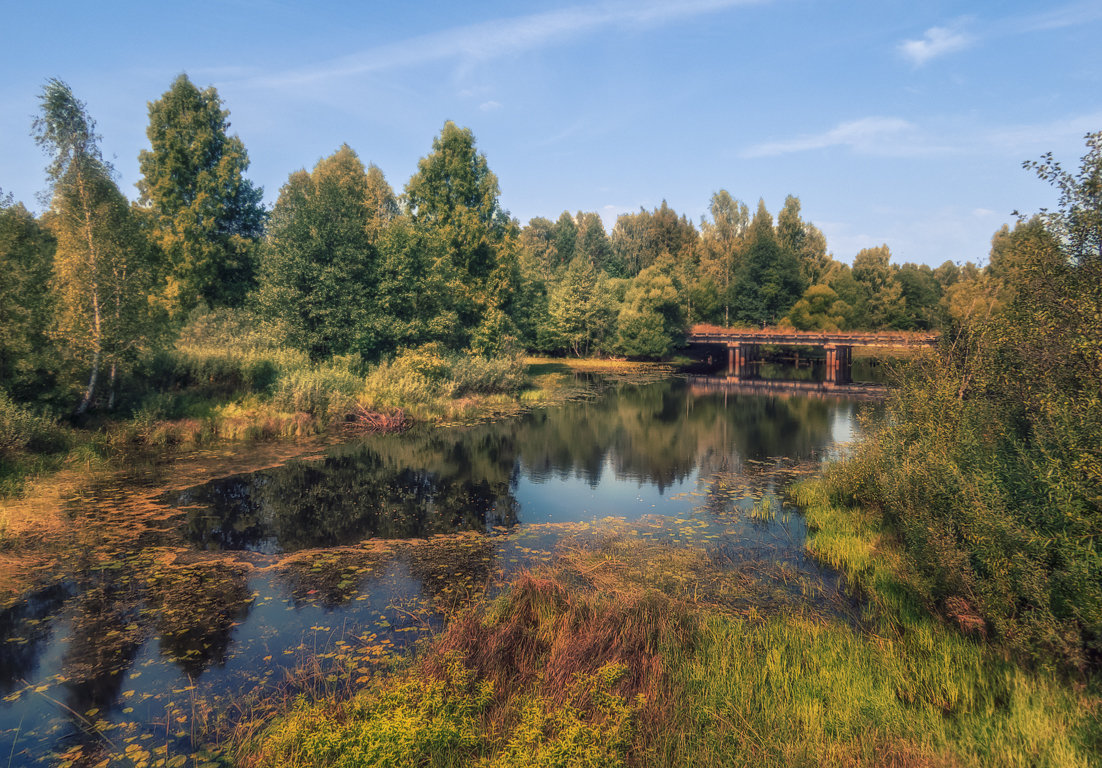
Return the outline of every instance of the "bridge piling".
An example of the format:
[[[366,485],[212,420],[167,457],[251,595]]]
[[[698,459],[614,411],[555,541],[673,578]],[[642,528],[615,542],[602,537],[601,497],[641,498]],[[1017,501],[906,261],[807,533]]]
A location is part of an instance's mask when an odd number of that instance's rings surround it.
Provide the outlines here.
[[[835,384],[849,384],[852,379],[852,349],[851,345],[831,344],[825,344],[823,348],[826,352],[825,381],[828,385]]]
[[[728,363],[727,376],[736,380],[745,380],[755,378],[756,370],[755,366],[758,345],[744,342],[727,343],[728,353]]]

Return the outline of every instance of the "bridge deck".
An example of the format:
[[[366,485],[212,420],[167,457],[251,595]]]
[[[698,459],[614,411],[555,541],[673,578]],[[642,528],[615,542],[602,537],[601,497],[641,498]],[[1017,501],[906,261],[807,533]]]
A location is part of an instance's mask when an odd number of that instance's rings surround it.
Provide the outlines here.
[[[688,336],[690,342],[707,343],[738,344],[742,343],[814,346],[841,345],[860,347],[911,347],[936,346],[939,338],[939,333],[898,331],[890,332],[869,332],[855,331],[821,332],[779,328],[754,329],[740,328],[725,328],[717,326],[699,324],[692,327]]]

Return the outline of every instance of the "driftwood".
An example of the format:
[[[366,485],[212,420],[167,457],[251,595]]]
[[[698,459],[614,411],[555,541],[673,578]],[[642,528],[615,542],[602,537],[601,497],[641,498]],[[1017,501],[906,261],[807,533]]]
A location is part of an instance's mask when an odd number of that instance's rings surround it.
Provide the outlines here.
[[[410,427],[413,421],[400,408],[388,413],[368,410],[361,405],[356,405],[354,409],[346,415],[343,427],[347,431],[359,434],[374,433],[400,432]]]

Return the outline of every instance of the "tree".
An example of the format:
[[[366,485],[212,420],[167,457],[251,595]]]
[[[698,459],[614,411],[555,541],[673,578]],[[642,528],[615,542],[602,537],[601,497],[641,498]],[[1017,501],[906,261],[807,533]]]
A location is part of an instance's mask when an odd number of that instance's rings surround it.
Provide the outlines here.
[[[0,196],[0,385],[18,400],[29,400],[40,391],[43,378],[41,369],[49,356],[47,333],[53,316],[52,298],[49,287],[56,244],[50,232],[39,224],[22,204],[15,204],[10,196]]]
[[[829,267],[831,260],[826,251],[826,241],[821,231],[811,223],[803,221],[800,217],[800,199],[790,194],[777,218],[777,236],[780,246],[794,255],[800,263],[801,273],[805,284],[813,285],[821,281]]]
[[[456,346],[463,333],[451,304],[449,284],[444,245],[431,231],[415,227],[407,217],[397,217],[384,229],[377,244],[380,256],[376,289],[377,311],[372,314],[365,335],[373,338],[380,353],[389,354],[401,349],[419,346],[431,342],[441,342],[448,346]]]
[[[554,225],[553,238],[558,257],[557,267],[562,267],[568,265],[573,261],[578,231],[574,219],[567,211],[563,211]]]
[[[827,285],[820,284],[809,287],[778,325],[782,327],[790,327],[806,331],[838,331],[844,327],[846,306],[839,298],[836,292]]]
[[[95,400],[101,368],[106,365],[110,372],[109,408],[114,406],[114,388],[119,366],[127,363],[154,337],[157,328],[147,300],[152,284],[150,253],[129,206],[112,178],[112,168],[102,160],[93,120],[65,82],[51,78],[44,87],[40,98],[41,114],[34,122],[35,140],[53,157],[47,170],[53,193],[49,221],[57,241],[54,282],[58,305],[57,329],[70,353],[90,373],[76,414],[84,414]]]
[[[710,221],[706,218],[702,219],[700,271],[720,295],[717,304],[723,308],[722,323],[726,326],[730,325],[731,316],[730,309],[733,297],[732,291],[737,274],[745,236],[750,220],[748,209],[745,204],[733,198],[727,190],[722,189],[712,196],[709,208],[712,217]]]
[[[905,315],[900,327],[925,330],[937,328],[940,324],[939,306],[942,293],[941,287],[931,268],[927,265],[919,265],[908,263],[903,265],[896,271],[895,276],[900,286],[905,309]]]
[[[766,209],[763,201],[759,201],[758,209],[748,229],[746,250],[736,287],[735,318],[740,322],[755,325],[771,324],[783,317],[802,294],[805,288],[798,260],[794,254],[780,247],[774,232],[772,218]]]
[[[497,271],[506,249],[506,239],[517,237],[508,215],[500,208],[498,179],[490,170],[485,156],[476,151],[473,133],[448,121],[433,142],[432,152],[419,160],[417,173],[407,183],[405,194],[409,212],[415,224],[435,230],[443,242],[448,260],[455,272],[455,304],[461,324],[468,332],[479,326],[493,309],[501,305],[500,291],[516,289],[510,282],[516,270]]]
[[[1065,171],[1049,151],[1038,161],[1025,161],[1023,168],[1034,170],[1039,178],[1050,183],[1060,191],[1059,210],[1052,212],[1042,209],[1040,217],[1052,236],[1056,238],[1069,258],[1075,260],[1102,259],[1102,131],[1084,135],[1088,151],[1081,159],[1079,170],[1075,175]]]
[[[602,346],[613,328],[615,317],[613,305],[603,273],[599,272],[589,260],[579,256],[570,263],[560,283],[551,290],[548,309],[551,334],[555,348],[569,351],[578,356],[586,356]]]
[[[685,322],[676,285],[668,271],[675,265],[671,258],[664,258],[640,272],[631,283],[618,319],[618,346],[624,354],[637,357],[661,358],[669,354],[676,345],[684,340]]]
[[[594,212],[583,213],[579,211],[575,218],[577,225],[577,232],[575,244],[575,255],[589,260],[597,269],[606,271],[612,261],[612,251],[600,216]]]
[[[263,192],[243,176],[250,162],[240,137],[228,135],[228,114],[213,86],[201,91],[184,75],[180,75],[160,100],[150,103],[147,134],[152,149],[140,152],[140,202],[151,214],[153,239],[166,258],[164,300],[171,313],[179,318],[202,300],[211,306],[238,305],[255,285],[257,247],[266,216],[261,203]]]
[[[367,169],[366,180],[365,202],[368,212],[366,228],[369,240],[373,243],[377,243],[391,221],[400,215],[400,209],[397,199],[382,170],[372,162]]]
[[[310,174],[303,170],[291,174],[273,209],[262,264],[259,300],[266,314],[283,323],[290,342],[308,351],[314,359],[356,351],[371,359],[379,353],[379,340],[371,337],[378,293],[376,289],[378,253],[369,232],[374,217],[367,204],[369,188],[368,177],[360,158],[345,144],[332,155],[319,161]]]
[[[558,249],[555,240],[555,224],[548,219],[541,217],[534,217],[520,233],[521,253],[521,267],[523,272],[532,279],[545,280],[552,276],[559,265]]]
[[[862,292],[859,304],[859,309],[866,327],[875,329],[898,328],[905,323],[906,304],[900,283],[895,278],[890,261],[891,255],[887,245],[863,249],[855,256],[852,273]]]

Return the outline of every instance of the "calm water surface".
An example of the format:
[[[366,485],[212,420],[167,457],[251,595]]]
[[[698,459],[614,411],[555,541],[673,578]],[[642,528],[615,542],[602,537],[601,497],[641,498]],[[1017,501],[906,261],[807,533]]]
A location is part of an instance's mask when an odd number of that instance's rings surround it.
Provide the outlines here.
[[[247,715],[250,697],[294,688],[287,671],[312,666],[321,685],[353,682],[383,659],[442,626],[451,611],[506,582],[519,569],[551,562],[557,545],[614,534],[641,536],[704,549],[724,568],[760,564],[781,589],[800,589],[806,600],[828,603],[838,584],[803,555],[804,520],[780,503],[782,486],[852,439],[859,403],[842,399],[745,395],[673,380],[644,386],[611,386],[594,398],[496,423],[379,436],[333,448],[322,458],[224,478],[182,491],[148,493],[140,515],[130,515],[126,491],[108,490],[70,505],[86,532],[58,578],[0,614],[0,765],[203,764],[194,754],[203,731]],[[157,482],[134,470],[133,486]],[[747,610],[768,609],[747,597]]]

